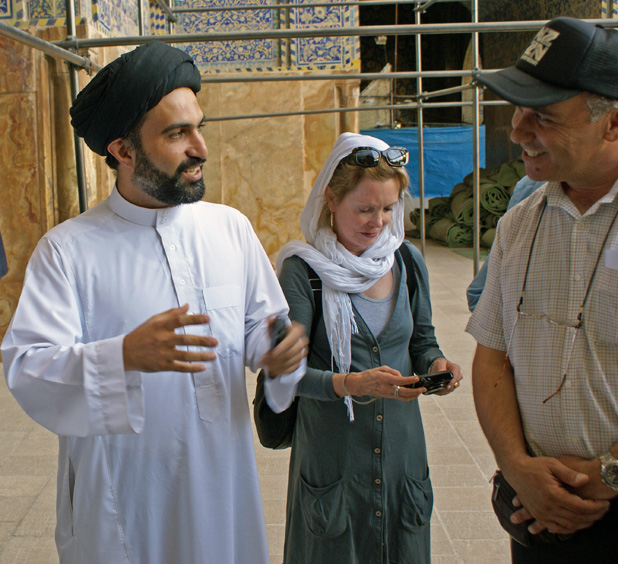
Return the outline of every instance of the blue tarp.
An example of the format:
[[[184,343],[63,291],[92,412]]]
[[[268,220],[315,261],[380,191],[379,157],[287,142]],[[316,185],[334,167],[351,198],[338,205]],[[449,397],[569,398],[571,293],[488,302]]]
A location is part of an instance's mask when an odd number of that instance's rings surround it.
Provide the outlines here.
[[[425,128],[423,132],[424,153],[425,189],[425,198],[444,196],[449,196],[454,186],[473,170],[473,145],[472,141],[473,131],[472,126],[454,126],[450,127],[437,127]],[[381,139],[392,146],[404,146],[410,151],[410,160],[406,168],[411,180],[412,187],[411,192],[414,197],[419,197],[418,164],[418,128],[401,128],[399,129],[384,129],[362,130],[361,134],[370,135]],[[480,167],[485,168],[485,127],[480,125],[479,142]]]

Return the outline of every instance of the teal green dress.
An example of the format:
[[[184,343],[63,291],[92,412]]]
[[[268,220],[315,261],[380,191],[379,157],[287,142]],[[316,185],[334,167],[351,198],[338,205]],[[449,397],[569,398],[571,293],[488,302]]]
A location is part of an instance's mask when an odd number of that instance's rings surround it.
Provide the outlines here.
[[[380,399],[366,405],[354,404],[355,421],[350,422],[345,404],[333,391],[332,378],[338,367],[333,366],[324,323],[322,318],[316,326],[310,348],[307,373],[298,388],[299,402],[289,470],[284,564],[422,564],[430,562],[430,519],[433,501],[422,422],[418,402],[403,402],[392,399]],[[389,324],[376,339],[355,309],[359,333],[352,336],[352,373],[387,364],[405,375],[426,373],[434,359],[444,356],[437,344],[432,323],[427,271],[420,252],[409,244],[415,263],[416,290],[410,303],[406,281],[407,274],[398,251],[395,256],[401,270],[401,278],[396,291],[396,306]],[[300,258],[293,256],[284,261],[280,275],[280,282],[290,307],[290,317],[310,328],[314,314],[314,300],[305,264]],[[355,398],[364,401],[371,398]]]

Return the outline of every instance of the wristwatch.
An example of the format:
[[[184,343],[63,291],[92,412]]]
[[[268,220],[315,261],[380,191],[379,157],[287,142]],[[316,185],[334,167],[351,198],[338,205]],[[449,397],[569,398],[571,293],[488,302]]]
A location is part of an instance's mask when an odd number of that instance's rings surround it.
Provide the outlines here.
[[[615,458],[610,451],[608,451],[600,456],[601,466],[601,472],[602,478],[605,484],[614,490],[618,492],[618,459]]]

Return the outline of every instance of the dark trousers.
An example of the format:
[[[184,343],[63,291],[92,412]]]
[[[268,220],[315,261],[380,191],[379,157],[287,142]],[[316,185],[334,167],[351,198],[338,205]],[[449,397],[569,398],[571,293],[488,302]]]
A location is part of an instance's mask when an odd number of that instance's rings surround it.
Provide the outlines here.
[[[567,540],[553,544],[542,544],[529,548],[523,546],[511,539],[512,564],[618,564],[618,500],[614,499],[609,510],[604,517],[590,528],[577,532]]]

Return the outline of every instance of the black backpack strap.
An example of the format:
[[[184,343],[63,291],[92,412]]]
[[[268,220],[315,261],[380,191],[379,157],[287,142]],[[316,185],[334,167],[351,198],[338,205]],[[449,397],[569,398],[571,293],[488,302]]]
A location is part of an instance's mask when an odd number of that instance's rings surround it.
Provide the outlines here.
[[[412,306],[412,299],[417,289],[416,264],[411,253],[405,242],[398,248],[400,253],[407,273],[407,282],[410,304]]]
[[[263,446],[274,449],[289,448],[292,443],[299,398],[295,398],[290,407],[280,413],[274,413],[268,405],[265,397],[264,386],[265,370],[260,370],[257,377],[254,405],[254,419],[259,440]],[[314,301],[314,315],[312,321],[311,331],[309,337],[311,343],[316,327],[322,316],[322,281],[312,268],[303,260],[313,293]]]
[[[318,324],[322,316],[322,282],[319,276],[309,264],[303,260],[311,287],[313,293],[314,305],[314,313],[309,336],[309,343],[312,341]]]

